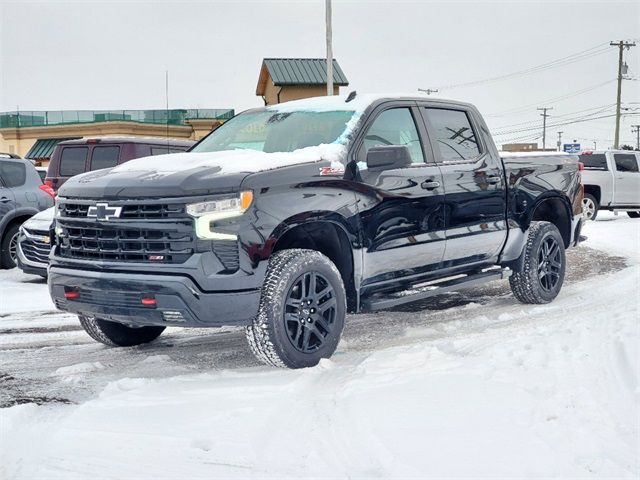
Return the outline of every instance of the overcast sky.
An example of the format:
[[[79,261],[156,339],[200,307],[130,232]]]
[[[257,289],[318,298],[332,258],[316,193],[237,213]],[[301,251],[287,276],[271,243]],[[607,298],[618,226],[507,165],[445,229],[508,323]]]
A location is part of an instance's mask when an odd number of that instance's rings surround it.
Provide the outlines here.
[[[564,131],[563,141],[575,139],[590,147],[596,139],[599,149],[612,144],[614,125],[613,117],[561,126],[553,124],[613,114],[616,97],[617,48],[604,46],[615,39],[640,40],[640,1],[524,2],[339,1],[333,0],[334,54],[351,83],[347,90],[362,92],[417,92],[418,88],[440,88],[438,96],[473,102],[480,108],[499,142],[514,139],[530,140],[540,132],[529,130],[542,122],[536,107],[551,106],[547,145],[555,145],[558,130]],[[254,95],[262,57],[324,57],[324,1],[151,1],[0,1],[0,111],[27,110],[165,108],[165,69],[170,72],[169,108],[234,108],[237,112],[263,103]],[[640,113],[640,44],[624,54],[633,80],[623,81],[623,101],[629,112]],[[568,59],[531,73],[465,86],[454,85],[499,77],[564,58]],[[623,143],[636,143],[630,125],[640,123],[640,115],[624,118],[621,137]]]

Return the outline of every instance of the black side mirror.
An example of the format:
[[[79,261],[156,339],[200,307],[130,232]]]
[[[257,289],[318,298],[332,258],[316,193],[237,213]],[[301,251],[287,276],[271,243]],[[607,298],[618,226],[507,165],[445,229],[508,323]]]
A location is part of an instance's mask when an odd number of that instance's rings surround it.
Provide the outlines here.
[[[378,171],[409,167],[412,163],[411,155],[409,150],[406,146],[392,145],[388,146],[380,146],[370,148],[367,153],[366,161],[368,169],[372,171]]]

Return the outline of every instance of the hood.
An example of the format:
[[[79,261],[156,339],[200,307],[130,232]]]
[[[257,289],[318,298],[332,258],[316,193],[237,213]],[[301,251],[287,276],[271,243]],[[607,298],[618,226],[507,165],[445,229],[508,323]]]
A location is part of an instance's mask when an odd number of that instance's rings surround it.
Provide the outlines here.
[[[234,150],[214,152],[191,153],[187,152],[146,157],[130,161],[114,168],[85,173],[71,178],[60,189],[58,193],[62,197],[79,198],[125,198],[196,196],[237,191],[243,179],[250,174],[289,166],[326,160],[336,161],[344,156],[344,146],[331,144],[309,147],[291,152],[281,152],[267,153],[250,150]]]
[[[40,231],[46,231],[50,230],[54,217],[55,212],[55,208],[51,207],[36,214],[23,223],[23,227],[29,230]]]

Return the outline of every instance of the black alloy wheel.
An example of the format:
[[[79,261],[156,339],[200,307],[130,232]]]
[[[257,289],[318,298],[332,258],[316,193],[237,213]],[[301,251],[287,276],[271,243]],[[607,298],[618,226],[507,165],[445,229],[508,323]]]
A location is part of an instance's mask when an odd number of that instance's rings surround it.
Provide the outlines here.
[[[547,236],[540,245],[538,256],[538,275],[541,287],[547,292],[553,291],[559,282],[562,265],[560,246],[553,236]]]
[[[321,274],[315,271],[311,271],[303,274],[295,281],[289,290],[285,304],[284,319],[288,338],[296,350],[303,353],[311,353],[321,348],[324,344],[327,337],[331,334],[335,321],[337,304],[334,289],[326,278]]]

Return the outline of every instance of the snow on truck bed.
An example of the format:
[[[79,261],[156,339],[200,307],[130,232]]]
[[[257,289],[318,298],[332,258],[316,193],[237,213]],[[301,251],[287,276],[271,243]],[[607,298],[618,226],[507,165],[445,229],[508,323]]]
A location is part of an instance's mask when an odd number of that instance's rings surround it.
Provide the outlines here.
[[[4,350],[0,333],[0,390],[11,382],[3,374],[22,379],[16,388],[26,390],[29,380],[69,392],[72,404],[18,405],[0,410],[0,479],[204,478],[428,478],[458,477],[541,478],[638,478],[639,469],[639,360],[640,221],[605,213],[584,228],[589,242],[571,253],[581,277],[568,283],[554,303],[535,306],[519,304],[504,288],[504,282],[478,287],[471,301],[459,306],[446,306],[460,296],[447,296],[429,310],[402,310],[349,317],[344,337],[335,356],[312,369],[289,371],[255,366],[240,331],[227,330],[198,337],[194,331],[171,331],[152,346],[115,350],[92,343],[81,331],[63,342],[42,344],[42,349]],[[30,319],[21,314],[0,318],[0,327],[38,320],[38,312]],[[626,256],[627,268],[618,261],[615,274],[598,269],[613,257],[608,255]],[[74,321],[62,313],[61,325]]]

